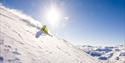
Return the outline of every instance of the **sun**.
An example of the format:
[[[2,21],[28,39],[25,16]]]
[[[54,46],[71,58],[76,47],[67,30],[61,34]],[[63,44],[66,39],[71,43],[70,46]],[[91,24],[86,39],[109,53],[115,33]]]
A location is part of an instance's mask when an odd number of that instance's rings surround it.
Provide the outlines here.
[[[59,24],[59,23],[61,19],[61,11],[59,10],[60,9],[54,6],[52,6],[47,10],[45,16],[46,14],[46,19],[50,25],[54,26]]]

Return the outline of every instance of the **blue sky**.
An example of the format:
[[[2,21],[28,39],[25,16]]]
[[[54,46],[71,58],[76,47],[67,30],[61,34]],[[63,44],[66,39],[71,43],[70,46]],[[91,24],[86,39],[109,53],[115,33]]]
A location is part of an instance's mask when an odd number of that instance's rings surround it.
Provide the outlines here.
[[[35,19],[40,21],[46,24],[50,29],[52,28],[46,21],[43,17],[44,15],[44,11],[46,7],[50,6],[51,3],[56,3],[61,10],[64,16],[68,17],[68,20],[64,23],[62,19],[60,22],[64,24],[66,25],[65,26],[61,25],[58,28],[58,29],[51,30],[55,35],[61,38],[63,38],[67,40],[76,45],[86,44],[93,45],[114,45],[123,44],[125,41],[125,0],[0,0],[1,3],[5,6],[11,8],[17,9],[22,11],[26,14],[31,16]]]

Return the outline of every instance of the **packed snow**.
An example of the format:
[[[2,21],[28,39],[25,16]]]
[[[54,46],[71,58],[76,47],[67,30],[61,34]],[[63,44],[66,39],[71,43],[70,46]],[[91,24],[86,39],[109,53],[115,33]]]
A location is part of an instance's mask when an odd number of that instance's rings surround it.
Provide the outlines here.
[[[46,35],[42,35],[37,38],[35,36],[36,34],[39,30],[42,24],[32,18],[22,13],[22,14],[17,11],[17,10],[15,11],[14,9],[10,9],[1,5],[0,6],[0,63],[100,63],[102,62],[92,57],[88,54],[82,51],[81,49],[77,48],[71,44],[67,41],[62,39],[57,38],[53,36],[53,37]],[[124,53],[121,53],[122,56],[124,56]]]

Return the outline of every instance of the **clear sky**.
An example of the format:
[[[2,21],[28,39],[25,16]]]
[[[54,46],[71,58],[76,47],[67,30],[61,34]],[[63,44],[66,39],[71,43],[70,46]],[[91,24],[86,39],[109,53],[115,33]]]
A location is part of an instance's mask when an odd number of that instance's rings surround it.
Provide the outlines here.
[[[86,44],[93,45],[114,45],[123,44],[125,41],[125,0],[0,0],[1,3],[5,6],[11,8],[17,9],[22,11],[26,14],[31,16],[35,19],[40,21],[44,23],[51,29],[52,33],[61,38],[63,38],[71,42],[76,45]],[[51,7],[52,4],[56,5],[61,12],[61,16],[62,18],[57,22],[55,24],[52,20],[51,23],[55,25],[58,24],[57,27],[54,27],[53,25],[50,25],[50,20],[48,23],[46,19],[44,19],[45,13],[47,10],[49,14],[49,7]],[[53,16],[59,16],[55,14],[54,14]],[[49,18],[51,19],[50,16]],[[65,19],[62,19],[63,18]]]

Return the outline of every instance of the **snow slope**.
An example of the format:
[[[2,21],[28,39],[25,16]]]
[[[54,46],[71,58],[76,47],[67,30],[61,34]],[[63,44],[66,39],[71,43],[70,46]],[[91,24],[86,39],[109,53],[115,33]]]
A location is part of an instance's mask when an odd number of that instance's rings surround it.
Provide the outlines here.
[[[20,14],[12,12],[10,9],[3,6],[0,6],[0,63],[102,63],[97,60],[93,58],[81,50],[75,47],[71,44],[65,40],[56,38],[57,37],[52,37],[45,35],[38,37],[40,38],[35,38],[35,35],[37,31],[38,31],[40,27],[38,22],[33,19],[29,17],[30,18],[25,17],[21,17]]]

